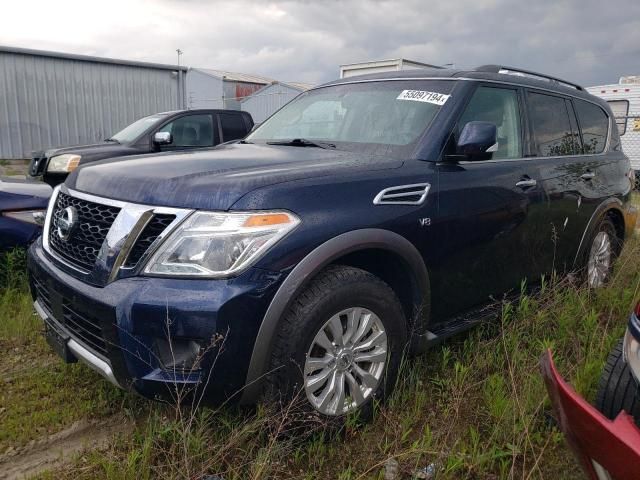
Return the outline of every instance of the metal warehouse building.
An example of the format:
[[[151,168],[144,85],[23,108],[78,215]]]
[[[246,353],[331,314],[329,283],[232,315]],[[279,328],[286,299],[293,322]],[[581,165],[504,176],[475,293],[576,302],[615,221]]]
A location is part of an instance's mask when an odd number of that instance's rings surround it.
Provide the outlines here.
[[[416,69],[441,69],[444,67],[415,61],[402,58],[397,59],[381,60],[340,65],[340,78],[347,78],[359,75],[378,73],[384,72],[397,71]]]
[[[267,85],[275,81],[269,78],[255,75],[208,69],[196,68],[189,68],[186,81],[187,85],[188,108],[192,109],[203,108],[240,110],[240,102],[245,98]]]
[[[273,82],[254,93],[250,96],[241,101],[241,109],[250,113],[255,123],[261,123],[272,114],[301,93],[311,88],[312,85],[301,83],[295,83]]]
[[[141,117],[158,112],[185,108],[185,67],[93,57],[0,46],[0,159],[29,158],[32,151],[52,146],[88,143],[104,139]]]

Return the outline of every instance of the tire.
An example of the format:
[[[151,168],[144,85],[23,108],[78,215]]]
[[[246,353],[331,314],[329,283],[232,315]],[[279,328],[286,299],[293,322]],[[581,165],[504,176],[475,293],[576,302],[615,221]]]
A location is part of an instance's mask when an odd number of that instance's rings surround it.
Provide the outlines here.
[[[372,418],[374,399],[382,400],[390,393],[396,381],[407,338],[406,322],[401,305],[393,290],[379,278],[363,270],[345,266],[331,266],[319,274],[294,301],[282,319],[274,341],[266,390],[267,400],[280,402],[287,410],[299,412],[305,424],[311,419],[320,420],[323,427],[343,425],[348,414],[356,412],[357,418],[365,421]],[[332,380],[336,386],[342,384],[344,400],[336,393],[329,405],[321,407],[323,395]],[[370,350],[340,354],[332,345],[343,344],[342,351],[373,340],[377,345]],[[330,339],[331,347],[325,348],[326,342],[316,343],[323,330],[327,339],[332,335],[334,325],[344,332],[342,340]],[[373,384],[370,376],[362,377],[356,367],[380,374],[376,388],[367,386]],[[371,333],[365,332],[360,343],[356,342],[360,330],[350,330],[348,326],[358,324],[362,329],[371,324]],[[316,364],[308,363],[318,359],[334,358],[331,363],[313,370]],[[323,376],[326,371],[332,371],[326,381],[313,386],[311,378]],[[375,353],[377,361],[358,363],[368,352]],[[357,380],[361,395],[359,404],[354,400],[359,392],[353,386],[353,379]],[[383,336],[386,343],[386,358],[381,358]],[[297,408],[290,408],[294,401]],[[339,404],[347,410],[341,411]],[[336,323],[328,324],[337,318]],[[316,393],[311,390],[319,387]]]
[[[608,418],[612,420],[623,410],[632,415],[636,423],[640,426],[640,403],[638,400],[638,387],[624,358],[622,341],[620,341],[608,357],[603,373],[600,379],[598,391],[596,399],[596,408]]]
[[[621,239],[618,237],[616,229],[610,217],[605,217],[599,224],[590,238],[585,254],[583,269],[583,275],[584,281],[589,288],[599,288],[606,284],[610,278],[612,273],[615,260],[621,252],[622,246]],[[608,254],[603,250],[608,244]]]

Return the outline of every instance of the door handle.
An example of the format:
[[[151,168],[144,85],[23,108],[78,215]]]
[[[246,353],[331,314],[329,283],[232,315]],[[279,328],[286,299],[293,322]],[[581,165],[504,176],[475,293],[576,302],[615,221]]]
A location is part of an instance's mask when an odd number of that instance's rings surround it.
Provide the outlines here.
[[[581,175],[581,179],[586,180],[590,180],[594,178],[595,178],[596,175],[595,172],[587,172]]]
[[[519,181],[516,183],[516,187],[525,188],[529,187],[533,187],[537,185],[537,181],[534,179],[527,178]]]

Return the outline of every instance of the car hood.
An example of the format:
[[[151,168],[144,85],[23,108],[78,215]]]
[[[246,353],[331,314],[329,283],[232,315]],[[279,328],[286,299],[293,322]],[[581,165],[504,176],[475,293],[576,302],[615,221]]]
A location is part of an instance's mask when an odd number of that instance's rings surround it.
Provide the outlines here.
[[[244,195],[256,189],[283,182],[332,175],[343,176],[365,171],[396,168],[402,165],[403,161],[356,153],[309,147],[257,145],[236,143],[225,145],[212,149],[156,155],[145,155],[133,157],[125,162],[105,160],[78,169],[67,179],[66,184],[69,188],[96,195],[126,201],[151,205],[214,210],[227,210]]]
[[[67,153],[76,154],[83,156],[87,156],[100,155],[104,153],[115,152],[131,148],[129,146],[113,142],[101,142],[95,144],[79,145],[59,147],[50,148],[42,151],[33,152],[33,157],[40,158],[44,157],[49,158],[53,156],[59,155]]]
[[[47,183],[4,178],[0,178],[0,211],[20,210],[39,209],[46,208],[50,195],[51,197],[52,189]]]

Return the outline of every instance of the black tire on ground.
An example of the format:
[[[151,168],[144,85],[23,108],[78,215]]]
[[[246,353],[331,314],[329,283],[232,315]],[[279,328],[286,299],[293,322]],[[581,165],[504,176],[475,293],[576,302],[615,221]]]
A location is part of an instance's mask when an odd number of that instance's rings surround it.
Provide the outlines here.
[[[582,280],[589,286],[588,265],[591,250],[598,233],[603,231],[607,233],[611,241],[612,252],[612,256],[605,283],[610,279],[613,269],[615,261],[622,251],[623,241],[619,236],[612,220],[609,216],[605,216],[600,222],[589,239],[584,252],[582,271]]]
[[[640,425],[640,403],[638,399],[638,387],[624,358],[622,341],[620,341],[608,357],[604,370],[600,379],[598,391],[596,399],[596,408],[608,418],[613,419],[623,410],[630,414],[634,417],[636,424]]]
[[[327,426],[343,426],[345,415],[331,416],[318,413],[307,398],[304,388],[304,368],[306,356],[316,335],[330,318],[343,310],[353,307],[366,308],[379,317],[386,333],[388,355],[386,361],[386,369],[376,391],[358,408],[358,418],[367,421],[373,414],[373,399],[382,400],[390,393],[396,381],[401,360],[407,341],[407,329],[402,307],[393,290],[379,278],[361,269],[339,265],[329,267],[312,280],[308,286],[295,299],[281,321],[275,338],[265,392],[266,400],[279,402],[285,408],[292,399],[296,399],[296,408],[292,410],[300,413],[299,418],[321,420]]]

